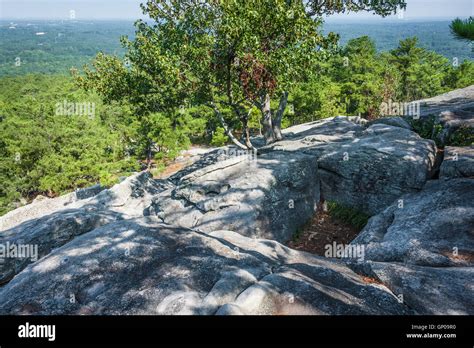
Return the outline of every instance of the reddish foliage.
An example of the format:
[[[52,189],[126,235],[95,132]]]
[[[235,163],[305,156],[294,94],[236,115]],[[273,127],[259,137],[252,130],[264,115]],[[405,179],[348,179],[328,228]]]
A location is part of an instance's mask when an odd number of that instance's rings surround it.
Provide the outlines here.
[[[266,67],[263,63],[260,62],[250,54],[246,54],[239,64],[240,71],[239,74],[239,78],[244,90],[245,95],[250,99],[255,100],[261,93],[263,91],[270,94],[276,89],[277,83],[271,72]]]

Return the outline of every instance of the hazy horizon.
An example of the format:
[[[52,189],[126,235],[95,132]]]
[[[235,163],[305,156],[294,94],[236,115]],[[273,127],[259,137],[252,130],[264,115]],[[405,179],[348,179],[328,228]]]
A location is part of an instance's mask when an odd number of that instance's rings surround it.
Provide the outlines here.
[[[79,22],[101,22],[114,21],[133,22],[139,18],[111,18],[81,18],[72,20],[68,19],[58,18],[38,18],[34,17],[26,18],[14,18],[0,17],[0,22],[9,22],[13,21],[17,22],[38,21],[56,21]],[[382,24],[385,22],[399,22],[399,20],[394,18],[379,18],[381,17],[373,18],[341,18],[325,17],[324,20],[326,22],[344,22],[348,23],[353,22],[379,22]],[[404,21],[409,22],[422,22],[445,21],[452,21],[454,17],[419,17],[415,18],[404,19]],[[459,18],[464,19],[470,16],[465,17],[457,16]],[[145,17],[140,17],[143,19]]]
[[[140,4],[145,0],[0,0],[0,20],[82,20],[134,20],[140,18],[147,18],[141,13]],[[326,17],[326,21],[378,21],[401,20],[412,21],[447,20],[457,17],[464,18],[474,15],[474,2],[470,0],[407,0],[407,8],[401,19],[397,14],[385,18],[369,13],[360,13],[338,14]],[[72,19],[71,13],[75,14]]]

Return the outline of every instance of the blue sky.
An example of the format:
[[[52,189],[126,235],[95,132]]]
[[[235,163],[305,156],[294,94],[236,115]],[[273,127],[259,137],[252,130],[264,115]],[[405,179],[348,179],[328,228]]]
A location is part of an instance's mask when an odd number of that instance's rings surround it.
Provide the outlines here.
[[[136,19],[142,16],[139,4],[145,0],[0,0],[0,19],[31,19],[35,18],[42,19],[53,18],[68,19],[70,16],[70,11],[74,10],[76,19]],[[407,0],[407,10],[404,14],[404,19],[423,19],[446,18],[474,16],[474,0]],[[379,19],[373,15],[365,13],[341,15],[332,16],[329,20],[359,20]]]

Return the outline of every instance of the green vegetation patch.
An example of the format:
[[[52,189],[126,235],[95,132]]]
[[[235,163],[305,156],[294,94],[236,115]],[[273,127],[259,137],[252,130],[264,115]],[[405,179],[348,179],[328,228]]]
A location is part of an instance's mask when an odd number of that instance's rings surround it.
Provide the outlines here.
[[[338,203],[334,202],[327,202],[328,209],[330,216],[344,223],[351,225],[359,231],[363,229],[369,220],[370,216],[352,208],[346,207]]]

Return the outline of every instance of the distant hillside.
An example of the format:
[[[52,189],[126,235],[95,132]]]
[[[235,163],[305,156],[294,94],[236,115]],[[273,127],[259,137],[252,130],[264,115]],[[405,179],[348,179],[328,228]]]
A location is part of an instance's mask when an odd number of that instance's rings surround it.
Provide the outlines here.
[[[337,21],[329,21],[324,24],[324,32],[328,32],[332,31],[340,34],[342,46],[351,39],[366,35],[374,39],[379,51],[385,51],[393,49],[398,45],[399,41],[416,35],[419,39],[420,46],[436,52],[445,56],[450,59],[457,57],[460,61],[474,58],[474,53],[472,52],[468,43],[454,39],[449,28],[450,21],[431,21],[427,22],[403,21],[347,22]]]
[[[50,21],[40,21],[0,22],[0,76],[9,75],[20,75],[30,73],[45,73],[49,74],[60,73],[68,73],[69,69],[74,66],[80,68],[100,51],[110,54],[115,53],[119,55],[124,54],[119,41],[122,35],[134,35],[133,21],[102,21],[98,22],[88,21],[68,21],[52,20]]]
[[[81,67],[85,64],[100,51],[122,55],[123,51],[120,45],[119,38],[123,35],[134,36],[133,21],[66,21],[52,20],[50,21],[0,21],[0,76],[11,75],[20,75],[28,73],[67,73],[72,66]],[[381,51],[389,50],[397,46],[400,40],[413,36],[418,36],[420,45],[450,58],[457,57],[460,61],[473,58],[469,45],[464,42],[453,39],[450,33],[448,21],[419,22],[396,21],[390,22],[332,22],[324,23],[324,32],[334,31],[340,34],[343,46],[350,39],[366,35],[372,37],[377,44],[377,48]]]

